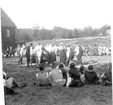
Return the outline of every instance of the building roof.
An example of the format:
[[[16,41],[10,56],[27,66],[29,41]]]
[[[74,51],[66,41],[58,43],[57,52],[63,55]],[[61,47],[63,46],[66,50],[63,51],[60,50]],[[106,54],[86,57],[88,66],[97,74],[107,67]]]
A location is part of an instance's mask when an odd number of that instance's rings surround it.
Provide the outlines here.
[[[8,27],[15,27],[16,29],[16,25],[14,23],[4,11],[1,7],[1,26]]]

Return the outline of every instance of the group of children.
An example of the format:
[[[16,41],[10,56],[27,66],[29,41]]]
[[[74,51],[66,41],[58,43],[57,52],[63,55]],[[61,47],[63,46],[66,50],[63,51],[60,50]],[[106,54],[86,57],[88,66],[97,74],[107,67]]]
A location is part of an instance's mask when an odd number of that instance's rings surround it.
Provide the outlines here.
[[[108,85],[112,85],[112,64],[110,63],[108,67],[108,70],[100,76],[97,74],[93,67],[93,65],[89,65],[87,68],[82,65],[78,68],[78,66],[77,68],[74,62],[71,62],[69,65],[69,67],[67,67],[62,63],[60,63],[57,67],[53,68],[51,68],[51,66],[46,63],[41,63],[39,66],[39,70],[37,74],[36,75],[37,80],[35,84],[35,85],[37,84],[39,86],[47,86],[64,87],[81,87],[86,84],[101,84],[105,86]],[[24,83],[19,84],[15,79],[11,77],[7,77],[6,73],[3,71],[4,88],[5,94],[18,94],[14,90],[15,87],[20,88],[24,87],[28,84]]]
[[[109,65],[107,72],[105,73],[101,76],[101,81],[99,76],[100,75],[95,72],[97,71],[94,71],[93,65],[89,65],[87,69],[82,65],[78,68],[78,66],[77,68],[74,62],[70,63],[70,64],[68,68],[62,63],[60,64],[59,65],[57,68],[53,69],[50,67],[44,67],[44,66],[42,63],[39,67],[39,71],[40,69],[39,73],[36,74],[37,79],[39,86],[45,86],[49,84],[49,85],[54,86],[58,86],[75,87],[80,87],[86,84],[94,84],[111,85],[112,83],[112,78],[111,74],[112,76],[111,69],[112,71],[111,62]],[[47,81],[49,82],[46,82]]]

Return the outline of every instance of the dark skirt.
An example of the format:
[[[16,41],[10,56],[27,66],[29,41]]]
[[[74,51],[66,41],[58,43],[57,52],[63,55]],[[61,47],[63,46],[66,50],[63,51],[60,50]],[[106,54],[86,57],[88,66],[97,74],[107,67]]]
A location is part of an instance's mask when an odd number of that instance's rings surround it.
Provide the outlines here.
[[[65,64],[66,64],[67,57],[66,56],[66,51],[64,50],[63,49],[60,53],[60,62],[61,62]]]
[[[56,60],[56,54],[54,52],[50,52],[49,55],[49,63],[54,63]]]

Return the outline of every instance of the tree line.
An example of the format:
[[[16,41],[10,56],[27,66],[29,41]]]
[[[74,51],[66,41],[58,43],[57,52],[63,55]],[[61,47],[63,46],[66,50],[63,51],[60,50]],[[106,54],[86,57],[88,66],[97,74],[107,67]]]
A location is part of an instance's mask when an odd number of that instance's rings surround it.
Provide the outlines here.
[[[105,25],[99,28],[95,28],[94,30],[91,26],[83,28],[83,29],[78,28],[78,29],[76,28],[72,30],[73,29],[68,29],[60,27],[55,26],[52,30],[48,30],[48,29],[41,28],[37,25],[31,29],[17,29],[16,34],[16,39],[19,40],[23,40],[27,42],[29,41],[38,40],[45,40],[60,39],[71,38],[75,38],[90,37],[103,36],[107,36],[108,34],[106,30],[112,28],[108,25]]]

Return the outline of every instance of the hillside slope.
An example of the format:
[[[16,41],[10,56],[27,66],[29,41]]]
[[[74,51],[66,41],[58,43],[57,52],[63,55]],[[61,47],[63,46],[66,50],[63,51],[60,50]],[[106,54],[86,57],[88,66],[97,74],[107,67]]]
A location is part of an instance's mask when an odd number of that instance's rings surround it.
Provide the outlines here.
[[[72,39],[66,39],[54,40],[50,40],[38,41],[34,41],[32,42],[35,46],[36,45],[39,43],[44,44],[42,45],[47,44],[55,44],[64,43],[66,45],[70,45],[74,43],[81,45],[87,45],[91,44],[89,45],[99,44],[103,44],[109,47],[111,47],[111,37],[110,36],[108,37],[94,37],[82,38],[78,38],[74,39],[76,38]],[[32,43],[30,42],[28,43],[26,44],[28,45],[30,43]]]

